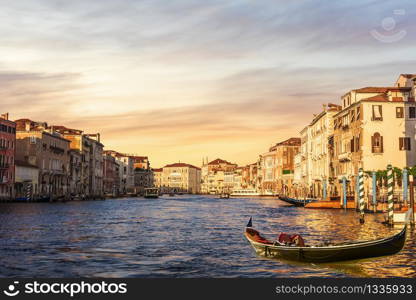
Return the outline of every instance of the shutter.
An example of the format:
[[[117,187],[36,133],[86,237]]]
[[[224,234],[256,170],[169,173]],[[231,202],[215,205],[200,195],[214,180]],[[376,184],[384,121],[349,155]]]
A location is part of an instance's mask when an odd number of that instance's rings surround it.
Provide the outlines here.
[[[399,137],[399,150],[404,150],[404,138]]]
[[[383,116],[382,111],[382,105],[379,105],[379,110],[380,118],[384,117]]]
[[[380,136],[380,143],[381,153],[385,152],[384,151],[383,140],[383,136]]]
[[[355,152],[354,141],[354,137],[352,140],[351,138],[350,147],[350,152]]]
[[[375,141],[374,136],[371,136],[371,141],[372,153],[374,153]]]
[[[407,145],[406,149],[410,151],[411,149],[411,139],[410,138],[406,138]]]

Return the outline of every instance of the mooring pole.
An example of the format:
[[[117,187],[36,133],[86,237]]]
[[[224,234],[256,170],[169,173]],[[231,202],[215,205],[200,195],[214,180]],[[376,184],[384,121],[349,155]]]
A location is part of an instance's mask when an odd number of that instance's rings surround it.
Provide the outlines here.
[[[359,177],[358,173],[356,177],[355,175],[355,210],[358,211],[359,211],[359,199],[360,201],[359,194]]]
[[[387,173],[388,193],[388,221],[389,225],[394,225],[394,212],[393,193],[393,170],[391,165],[388,165],[387,168]]]
[[[347,180],[345,176],[342,178],[343,192],[343,204],[345,210],[347,207],[347,182],[346,182]]]
[[[402,180],[403,184],[403,203],[407,205],[408,203],[408,171],[405,167],[403,170]]]
[[[409,183],[410,189],[409,193],[410,201],[410,205],[409,209],[413,210],[412,211],[410,218],[410,224],[413,226],[415,226],[415,218],[414,201],[414,182],[413,175],[410,175],[409,178]]]
[[[323,199],[321,199],[325,201],[327,197],[327,184],[326,179],[323,179]]]
[[[374,211],[375,213],[377,210],[377,187],[376,176],[376,172],[373,171],[372,174],[372,200]]]
[[[360,223],[363,224],[364,224],[364,209],[365,205],[364,198],[364,178],[363,169],[361,168],[360,167],[358,176],[359,182],[359,200],[360,218]]]

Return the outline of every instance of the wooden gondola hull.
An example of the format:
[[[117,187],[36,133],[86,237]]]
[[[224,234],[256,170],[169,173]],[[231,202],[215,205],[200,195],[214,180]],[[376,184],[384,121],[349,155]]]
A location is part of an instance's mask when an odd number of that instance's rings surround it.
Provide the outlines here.
[[[399,234],[385,239],[358,243],[348,245],[336,246],[314,247],[295,247],[277,246],[258,243],[250,239],[250,236],[246,233],[245,235],[255,250],[258,255],[271,258],[278,258],[295,261],[306,262],[321,263],[360,259],[390,255],[397,253],[403,248],[406,238],[406,229],[404,228]]]
[[[291,204],[298,207],[304,207],[306,204],[317,201],[314,199],[296,199],[288,197],[283,196],[279,196],[278,198],[283,201],[287,203]]]

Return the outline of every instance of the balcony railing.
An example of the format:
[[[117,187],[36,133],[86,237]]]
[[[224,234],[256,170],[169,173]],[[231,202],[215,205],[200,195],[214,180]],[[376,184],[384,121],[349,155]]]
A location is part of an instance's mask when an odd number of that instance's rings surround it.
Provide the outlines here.
[[[9,169],[9,164],[0,164],[0,169]]]

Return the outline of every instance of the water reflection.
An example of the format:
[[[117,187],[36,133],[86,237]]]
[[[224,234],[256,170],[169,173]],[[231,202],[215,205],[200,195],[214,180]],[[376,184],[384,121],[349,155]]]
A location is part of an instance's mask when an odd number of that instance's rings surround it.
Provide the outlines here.
[[[0,276],[97,277],[268,277],[416,277],[415,257],[414,250],[416,237],[414,232],[409,232],[405,248],[397,255],[351,262],[324,264],[318,265],[266,259],[257,256],[241,234],[249,217],[253,215],[255,227],[273,238],[281,232],[300,233],[309,244],[319,244],[325,241],[338,242],[379,238],[396,233],[400,228],[391,229],[379,223],[384,218],[379,215],[367,215],[365,225],[359,225],[357,215],[354,211],[332,210],[314,210],[291,207],[276,199],[270,198],[242,199],[218,199],[214,197],[192,196],[178,196],[155,199],[125,199],[89,202],[10,204],[0,204],[0,242],[2,253],[0,268]]]

